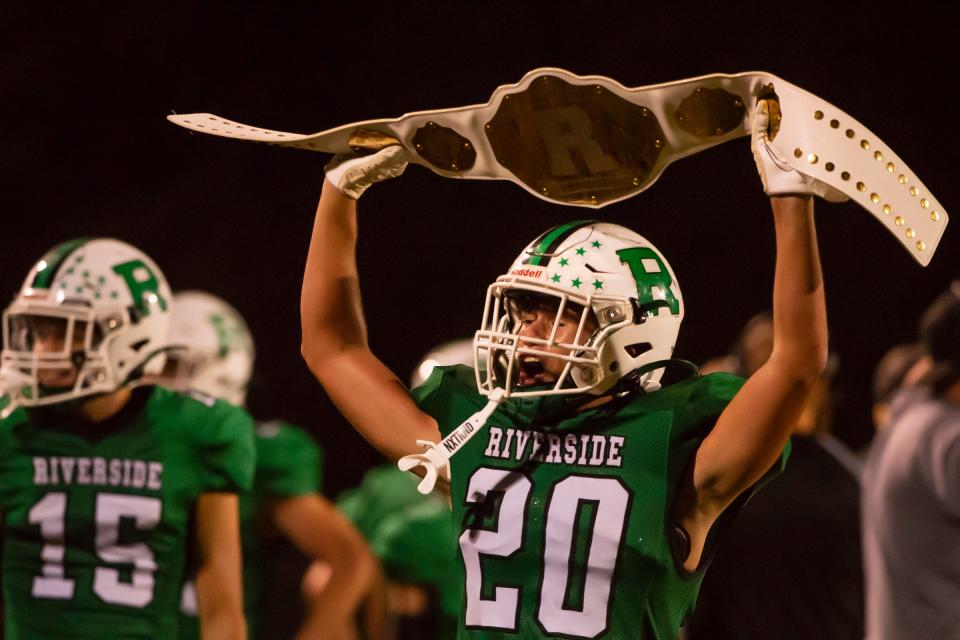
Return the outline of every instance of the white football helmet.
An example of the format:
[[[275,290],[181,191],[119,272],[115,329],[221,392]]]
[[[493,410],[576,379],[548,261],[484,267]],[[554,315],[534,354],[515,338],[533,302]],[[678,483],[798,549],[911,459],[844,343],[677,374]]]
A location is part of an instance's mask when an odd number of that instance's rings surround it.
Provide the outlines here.
[[[411,375],[411,388],[417,387],[427,379],[436,366],[448,366],[460,364],[472,367],[475,365],[474,340],[465,338],[440,344],[428,352],[418,364]]]
[[[179,390],[193,389],[240,406],[245,403],[247,390],[253,371],[255,352],[252,335],[245,321],[236,309],[219,297],[200,291],[185,291],[175,294],[169,342],[173,348],[168,355],[168,365],[164,375],[163,384]]]
[[[474,339],[478,388],[485,396],[502,387],[507,395],[515,397],[567,394],[603,394],[628,375],[633,386],[651,390],[657,389],[664,369],[653,364],[671,358],[684,311],[680,289],[669,263],[650,242],[631,230],[618,225],[588,221],[578,221],[553,227],[534,241],[519,256],[506,274],[499,277],[488,289],[482,323]],[[576,310],[579,321],[575,338],[566,344],[557,340],[557,322],[546,338],[520,337],[522,308],[533,298],[538,306],[551,304],[557,318]],[[563,363],[562,374],[548,384],[521,386],[519,382],[521,367],[538,366],[547,358]]]
[[[83,238],[62,243],[47,253],[30,271],[20,290],[3,315],[3,350],[0,356],[0,389],[11,401],[7,411],[17,405],[34,406],[55,404],[100,393],[108,393],[162,370],[169,326],[171,292],[163,274],[151,259],[133,246],[117,240]]]

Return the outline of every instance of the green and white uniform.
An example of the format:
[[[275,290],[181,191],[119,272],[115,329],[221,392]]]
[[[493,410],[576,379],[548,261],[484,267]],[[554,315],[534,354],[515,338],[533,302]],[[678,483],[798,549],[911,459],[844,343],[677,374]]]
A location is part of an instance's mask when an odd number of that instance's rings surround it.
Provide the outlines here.
[[[457,535],[446,500],[436,494],[422,495],[417,490],[418,479],[410,473],[399,470],[394,462],[367,471],[359,486],[343,493],[337,500],[337,507],[348,517],[367,540],[373,553],[380,561],[388,578],[392,581],[423,586],[436,592],[442,638],[455,636],[456,621],[462,601],[457,568]]]
[[[459,622],[459,639],[468,640],[504,638],[540,638],[653,639],[675,638],[696,597],[703,571],[688,576],[673,560],[670,512],[683,474],[713,423],[744,381],[725,373],[687,380],[644,395],[636,395],[561,418],[536,410],[539,398],[524,398],[502,404],[483,428],[451,461],[454,522],[459,524],[460,570],[465,607]],[[436,419],[444,436],[487,403],[477,392],[474,373],[466,367],[439,367],[413,394],[418,406]],[[727,510],[710,535],[704,557],[708,558],[724,521],[736,511],[736,506]],[[787,451],[758,486],[780,471],[786,459]]]
[[[249,637],[259,637],[260,611],[264,587],[261,568],[267,560],[264,556],[262,546],[263,533],[261,527],[268,526],[258,515],[268,500],[318,493],[321,489],[322,451],[310,435],[299,427],[280,421],[257,423],[255,431],[256,468],[252,491],[240,495],[239,509],[243,560],[244,604]],[[188,607],[186,612],[182,606],[179,638],[183,640],[200,637],[199,622],[194,608]]]
[[[51,410],[28,412],[20,408],[0,423],[0,507],[4,516],[3,581],[6,638],[175,638],[178,619],[173,614],[179,600],[191,519],[198,496],[206,492],[238,492],[250,489],[254,467],[252,421],[244,411],[224,402],[153,387],[136,389],[130,401],[115,417],[93,425]]]

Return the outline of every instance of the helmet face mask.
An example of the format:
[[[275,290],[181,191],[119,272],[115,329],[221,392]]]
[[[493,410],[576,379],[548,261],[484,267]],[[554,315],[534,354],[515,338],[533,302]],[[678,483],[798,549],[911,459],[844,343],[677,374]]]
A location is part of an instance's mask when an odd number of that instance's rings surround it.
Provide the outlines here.
[[[0,360],[0,382],[14,404],[26,406],[52,405],[102,393],[109,393],[136,381],[142,373],[157,371],[162,367],[168,321],[169,290],[161,273],[147,256],[129,245],[115,240],[97,239],[68,242],[58,246],[33,267],[20,291],[3,315],[4,348]]]
[[[67,305],[56,311],[44,308],[32,309],[30,304],[14,304],[4,314],[4,344],[9,346],[4,351],[3,366],[16,368],[24,376],[32,380],[32,388],[25,393],[39,404],[54,403],[86,394],[85,390],[105,381],[109,371],[103,364],[99,349],[103,342],[103,331],[90,309],[79,305],[72,309]]]
[[[642,366],[671,357],[683,312],[681,294],[667,263],[649,242],[628,229],[611,224],[582,222],[562,225],[546,232],[519,256],[507,274],[499,277],[488,289],[482,322],[474,341],[478,389],[485,395],[500,387],[512,397],[583,394],[602,395],[623,377]],[[649,389],[657,388],[662,369],[644,372],[638,383]]]
[[[479,361],[478,370],[488,371],[484,384],[505,387],[512,396],[531,396],[582,393],[589,390],[589,381],[600,378],[599,343],[612,331],[623,325],[626,319],[601,326],[597,319],[597,309],[605,317],[611,317],[609,311],[622,305],[622,301],[592,295],[575,299],[567,293],[522,282],[497,281],[488,291],[488,300],[493,300],[489,316],[485,317],[484,327],[497,327],[493,330],[482,329],[476,333],[475,345]],[[543,328],[538,335],[525,329],[525,325],[544,316]]]

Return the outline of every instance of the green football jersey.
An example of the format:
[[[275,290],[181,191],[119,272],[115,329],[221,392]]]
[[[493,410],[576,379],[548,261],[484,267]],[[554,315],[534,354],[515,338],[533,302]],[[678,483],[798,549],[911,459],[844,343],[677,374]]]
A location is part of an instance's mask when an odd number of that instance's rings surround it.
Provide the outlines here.
[[[410,473],[399,470],[394,462],[370,470],[365,474],[360,486],[343,493],[337,500],[337,506],[353,523],[368,541],[372,552],[380,561],[388,578],[397,582],[422,585],[432,588],[437,595],[440,615],[455,619],[461,607],[460,591],[456,568],[457,558],[457,534],[447,502],[437,494],[423,495],[417,491],[418,479]]]
[[[346,516],[367,540],[372,540],[384,519],[413,505],[419,504],[426,499],[433,501],[437,497],[425,497],[416,490],[418,481],[412,474],[398,470],[396,463],[391,462],[369,470],[364,474],[360,485],[345,491],[339,495],[336,501],[338,509]]]
[[[457,534],[449,508],[445,501],[435,500],[421,502],[385,518],[375,537],[371,541],[371,550],[382,562],[388,575],[398,582],[425,586],[435,594],[435,611],[440,632],[436,640],[455,637],[456,623],[462,604],[462,596],[458,579]]]
[[[465,605],[459,621],[459,637],[463,640],[514,638],[674,639],[695,601],[703,570],[690,575],[673,562],[670,512],[683,474],[715,420],[744,382],[726,373],[688,379],[653,393],[622,398],[597,408],[554,419],[518,410],[531,404],[514,400],[501,405],[484,428],[451,459],[453,517],[459,528],[460,582]],[[437,369],[413,394],[419,406],[436,419],[444,436],[487,403],[477,392],[473,371],[461,366]],[[725,521],[737,510],[736,505],[728,509],[711,531],[704,557],[708,558]],[[787,456],[786,451],[765,479],[779,472]]]
[[[192,513],[199,494],[207,492],[238,492],[250,489],[254,467],[252,421],[245,412],[230,405],[191,394],[180,394],[157,387],[137,388],[125,408],[105,422],[89,424],[50,410],[27,412],[20,408],[0,423],[0,506],[5,522],[2,567],[6,638],[173,638]]]
[[[268,500],[317,493],[321,490],[322,451],[310,435],[299,427],[280,421],[257,423],[255,430],[256,468],[252,491],[240,495],[240,523],[243,560],[244,605],[249,637],[259,637],[260,612],[264,586],[261,566],[267,561],[263,552],[263,527],[270,526],[259,518],[260,510]],[[194,603],[184,602],[181,608],[180,640],[200,638],[199,624]]]
[[[257,462],[253,490],[240,498],[241,532],[242,536],[245,609],[250,635],[256,637],[260,620],[260,608],[263,591],[263,581],[261,568],[267,560],[262,551],[262,532],[257,528],[264,525],[256,516],[267,500],[274,498],[285,498],[321,492],[322,452],[311,436],[301,428],[278,421],[257,424],[255,441],[257,454]]]

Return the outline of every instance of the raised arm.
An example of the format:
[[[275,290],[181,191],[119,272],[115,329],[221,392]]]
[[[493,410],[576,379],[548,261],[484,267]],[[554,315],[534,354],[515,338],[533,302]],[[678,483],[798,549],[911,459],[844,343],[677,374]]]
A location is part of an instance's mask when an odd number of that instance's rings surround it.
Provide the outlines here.
[[[721,509],[760,478],[777,460],[799,417],[813,384],[824,368],[827,357],[827,330],[822,278],[818,256],[813,218],[813,200],[811,196],[771,197],[777,246],[773,299],[774,346],[770,357],[747,381],[721,415],[711,433],[698,450],[694,472],[694,483],[702,497]]]
[[[392,460],[422,450],[416,444],[417,439],[439,441],[440,437],[435,421],[417,408],[403,384],[369,349],[362,307],[355,255],[357,238],[357,198],[371,183],[401,174],[405,165],[402,148],[390,147],[372,156],[353,159],[329,167],[317,211],[306,264],[301,295],[302,354],[310,369],[341,412],[371,444]]]
[[[773,320],[774,342],[771,357],[748,380],[719,417],[713,429],[698,449],[688,485],[679,505],[681,522],[690,535],[693,551],[688,561],[688,569],[698,564],[703,538],[718,515],[738,496],[763,476],[778,458],[795,426],[813,384],[826,365],[828,346],[824,292],[813,215],[813,193],[822,193],[825,186],[776,163],[767,144],[767,104],[761,101],[755,121],[754,151],[766,191],[771,196],[777,248],[773,296]]]

